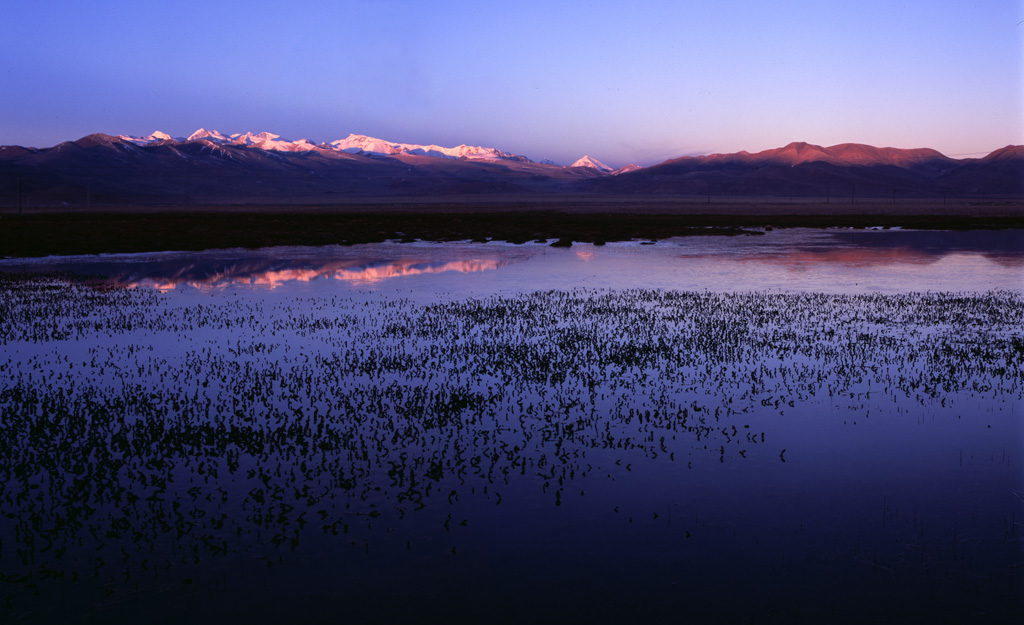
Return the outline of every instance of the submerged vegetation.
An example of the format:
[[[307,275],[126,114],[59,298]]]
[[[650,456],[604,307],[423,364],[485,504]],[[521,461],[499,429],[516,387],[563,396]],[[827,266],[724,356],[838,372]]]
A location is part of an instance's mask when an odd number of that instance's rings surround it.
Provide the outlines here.
[[[79,601],[100,613],[147,591],[201,580],[210,561],[231,571],[258,563],[271,567],[330,553],[345,562],[395,562],[422,549],[455,557],[474,543],[468,527],[488,534],[492,507],[530,528],[536,511],[590,498],[599,503],[590,524],[645,522],[661,535],[700,540],[703,524],[678,525],[683,512],[642,507],[662,496],[637,497],[612,486],[617,481],[673,492],[686,479],[694,491],[716,488],[715,471],[738,471],[749,476],[784,470],[815,444],[807,430],[839,437],[875,421],[885,430],[901,422],[956,421],[1020,407],[1024,385],[1024,298],[1019,293],[862,295],[571,290],[424,304],[394,298],[319,296],[261,300],[230,294],[182,302],[149,290],[112,288],[52,277],[0,277],[0,503],[0,590],[7,615],[19,616],[59,595],[73,613]],[[998,616],[1018,608],[1020,536],[1014,518],[996,505],[975,527],[994,534],[964,547],[965,535],[906,543],[897,551],[865,529],[824,531],[853,570],[864,561],[909,585],[970,575],[982,585],[948,599],[982,602]],[[905,535],[917,537],[919,519],[904,510]],[[899,518],[886,502],[881,519]]]

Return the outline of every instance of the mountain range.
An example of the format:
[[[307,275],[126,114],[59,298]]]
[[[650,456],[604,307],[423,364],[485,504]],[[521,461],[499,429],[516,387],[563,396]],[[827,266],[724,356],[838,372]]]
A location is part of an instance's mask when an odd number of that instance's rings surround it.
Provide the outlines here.
[[[148,137],[134,137],[120,134],[119,139],[143,146],[167,142],[180,143],[204,140],[222,145],[255,147],[265,150],[284,152],[306,152],[324,150],[376,156],[415,155],[452,159],[483,160],[505,160],[529,163],[533,161],[526,157],[491,148],[462,145],[452,148],[433,145],[426,146],[391,142],[363,135],[351,134],[344,139],[315,144],[306,139],[294,141],[282,140],[279,135],[267,132],[257,133],[241,133],[225,136],[217,131],[201,128],[186,138],[174,138],[158,130]],[[600,164],[596,162],[572,165],[598,168]]]
[[[587,155],[566,167],[488,147],[403,144],[355,134],[339,140],[316,144],[305,139],[290,141],[268,132],[226,135],[201,128],[188,137],[174,137],[159,131],[145,137],[95,134],[42,149],[14,146],[0,146],[0,207],[16,206],[20,201],[30,206],[137,203],[158,204],[216,204],[311,201],[328,203],[339,198],[501,194],[664,195],[733,197],[1024,198],[1024,146],[1007,146],[980,158],[953,159],[931,149],[882,148],[850,143],[826,147],[799,142],[768,151],[679,157],[649,167],[627,166],[616,170]]]

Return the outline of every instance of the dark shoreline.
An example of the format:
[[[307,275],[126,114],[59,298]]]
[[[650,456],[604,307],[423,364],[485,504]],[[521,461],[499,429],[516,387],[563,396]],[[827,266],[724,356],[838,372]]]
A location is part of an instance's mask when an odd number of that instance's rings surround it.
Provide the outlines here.
[[[344,245],[392,240],[413,241],[498,240],[519,243],[543,239],[597,243],[605,241],[654,240],[680,236],[756,234],[768,228],[864,228],[869,227],[955,230],[1024,229],[1024,206],[1017,203],[994,203],[947,207],[924,202],[895,208],[881,203],[856,205],[737,203],[713,205],[634,202],[520,203],[466,202],[455,203],[395,204],[377,203],[326,206],[266,207],[253,205],[203,208],[59,209],[25,211],[22,215],[9,210],[0,214],[0,257],[21,257],[265,247]]]

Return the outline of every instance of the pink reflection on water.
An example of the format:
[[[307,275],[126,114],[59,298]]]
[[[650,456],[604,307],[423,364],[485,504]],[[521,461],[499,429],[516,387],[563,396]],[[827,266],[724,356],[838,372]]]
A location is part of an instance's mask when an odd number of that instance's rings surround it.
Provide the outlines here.
[[[370,285],[394,278],[450,272],[469,273],[495,270],[509,262],[497,259],[470,259],[427,263],[420,260],[400,260],[378,265],[364,266],[358,261],[347,261],[328,263],[320,267],[311,267],[276,269],[263,269],[247,264],[238,264],[226,269],[201,278],[182,275],[190,272],[182,271],[178,276],[164,277],[148,277],[137,280],[122,280],[117,286],[133,287],[144,286],[160,291],[168,291],[185,285],[200,290],[210,290],[239,285],[258,286],[273,289],[290,283],[309,282],[318,279],[333,279],[357,285]]]
[[[749,254],[737,258],[740,262],[781,264],[795,270],[799,270],[814,265],[827,265],[857,267],[868,267],[881,265],[910,264],[927,265],[938,261],[942,257],[909,248],[892,248],[888,249],[868,248],[837,248],[825,250],[813,250],[801,249],[787,250],[781,253]]]
[[[947,260],[951,257],[981,258],[1006,267],[1024,267],[1024,257],[1008,254],[972,252],[968,253],[952,252],[940,255],[908,247],[884,248],[856,248],[843,247],[823,250],[815,249],[796,249],[762,253],[737,255],[734,260],[745,263],[768,263],[786,266],[797,271],[818,265],[854,267],[868,267],[904,265],[930,265]]]

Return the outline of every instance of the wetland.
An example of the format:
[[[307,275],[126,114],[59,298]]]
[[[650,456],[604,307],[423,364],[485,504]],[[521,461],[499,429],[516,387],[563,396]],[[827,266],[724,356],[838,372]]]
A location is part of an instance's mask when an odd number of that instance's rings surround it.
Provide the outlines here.
[[[1024,420],[1024,231],[786,230],[724,237],[708,236],[551,248],[549,243],[404,243],[0,260],[0,614],[6,622],[200,622],[290,620],[533,622],[1014,622],[1021,610]]]

